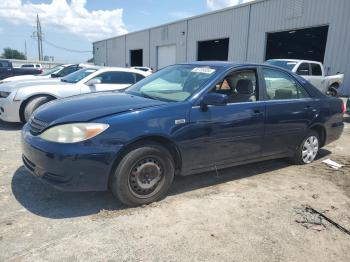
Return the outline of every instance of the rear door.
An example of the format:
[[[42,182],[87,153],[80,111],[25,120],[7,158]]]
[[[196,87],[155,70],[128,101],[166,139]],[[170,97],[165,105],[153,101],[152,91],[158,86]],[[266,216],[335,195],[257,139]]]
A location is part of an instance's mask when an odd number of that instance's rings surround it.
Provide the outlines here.
[[[265,68],[262,69],[265,88],[266,111],[265,128],[265,133],[263,145],[263,156],[269,156],[293,152],[306,134],[307,129],[317,112],[315,108],[314,101],[307,92],[292,76],[285,72],[277,69]]]
[[[327,90],[326,89],[325,77],[323,75],[325,74],[323,74],[321,65],[317,63],[310,63],[311,69],[311,74],[309,78],[310,79],[309,82],[319,89],[322,93],[326,94]]]

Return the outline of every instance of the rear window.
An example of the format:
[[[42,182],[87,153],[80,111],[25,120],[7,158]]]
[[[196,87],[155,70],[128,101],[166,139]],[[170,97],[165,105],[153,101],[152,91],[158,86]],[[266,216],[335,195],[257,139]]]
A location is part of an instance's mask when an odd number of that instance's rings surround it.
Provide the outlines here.
[[[322,76],[322,70],[320,65],[318,64],[311,64],[312,74],[314,76]]]

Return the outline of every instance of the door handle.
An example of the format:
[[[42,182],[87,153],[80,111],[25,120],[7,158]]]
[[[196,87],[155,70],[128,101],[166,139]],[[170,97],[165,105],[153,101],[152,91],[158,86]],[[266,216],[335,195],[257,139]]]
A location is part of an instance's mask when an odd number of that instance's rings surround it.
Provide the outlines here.
[[[263,114],[263,112],[261,110],[257,109],[256,108],[253,112],[254,117],[255,116],[259,116]]]

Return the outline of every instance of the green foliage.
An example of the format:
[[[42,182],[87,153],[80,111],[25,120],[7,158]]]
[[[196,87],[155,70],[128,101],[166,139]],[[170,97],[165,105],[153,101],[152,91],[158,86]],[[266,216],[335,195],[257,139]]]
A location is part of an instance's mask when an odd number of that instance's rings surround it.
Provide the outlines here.
[[[6,59],[13,59],[26,60],[26,56],[21,52],[15,49],[8,48],[4,48],[3,50],[3,54],[0,56]]]

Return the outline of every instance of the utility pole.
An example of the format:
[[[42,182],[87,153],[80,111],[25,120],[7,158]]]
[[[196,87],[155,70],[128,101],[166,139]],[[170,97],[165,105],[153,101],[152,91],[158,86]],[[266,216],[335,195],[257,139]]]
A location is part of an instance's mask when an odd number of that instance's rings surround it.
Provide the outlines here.
[[[41,27],[41,25],[38,14],[37,13],[36,29],[38,29],[34,32],[33,33],[31,37],[37,39],[38,47],[38,57],[39,61],[42,61],[43,59],[43,48],[42,41],[43,37]]]
[[[27,49],[26,40],[24,41],[25,55],[26,59],[28,59],[27,56]]]
[[[39,61],[42,61],[43,59],[43,55],[42,40],[42,36],[41,25],[38,14],[37,15],[37,35],[38,47]]]

